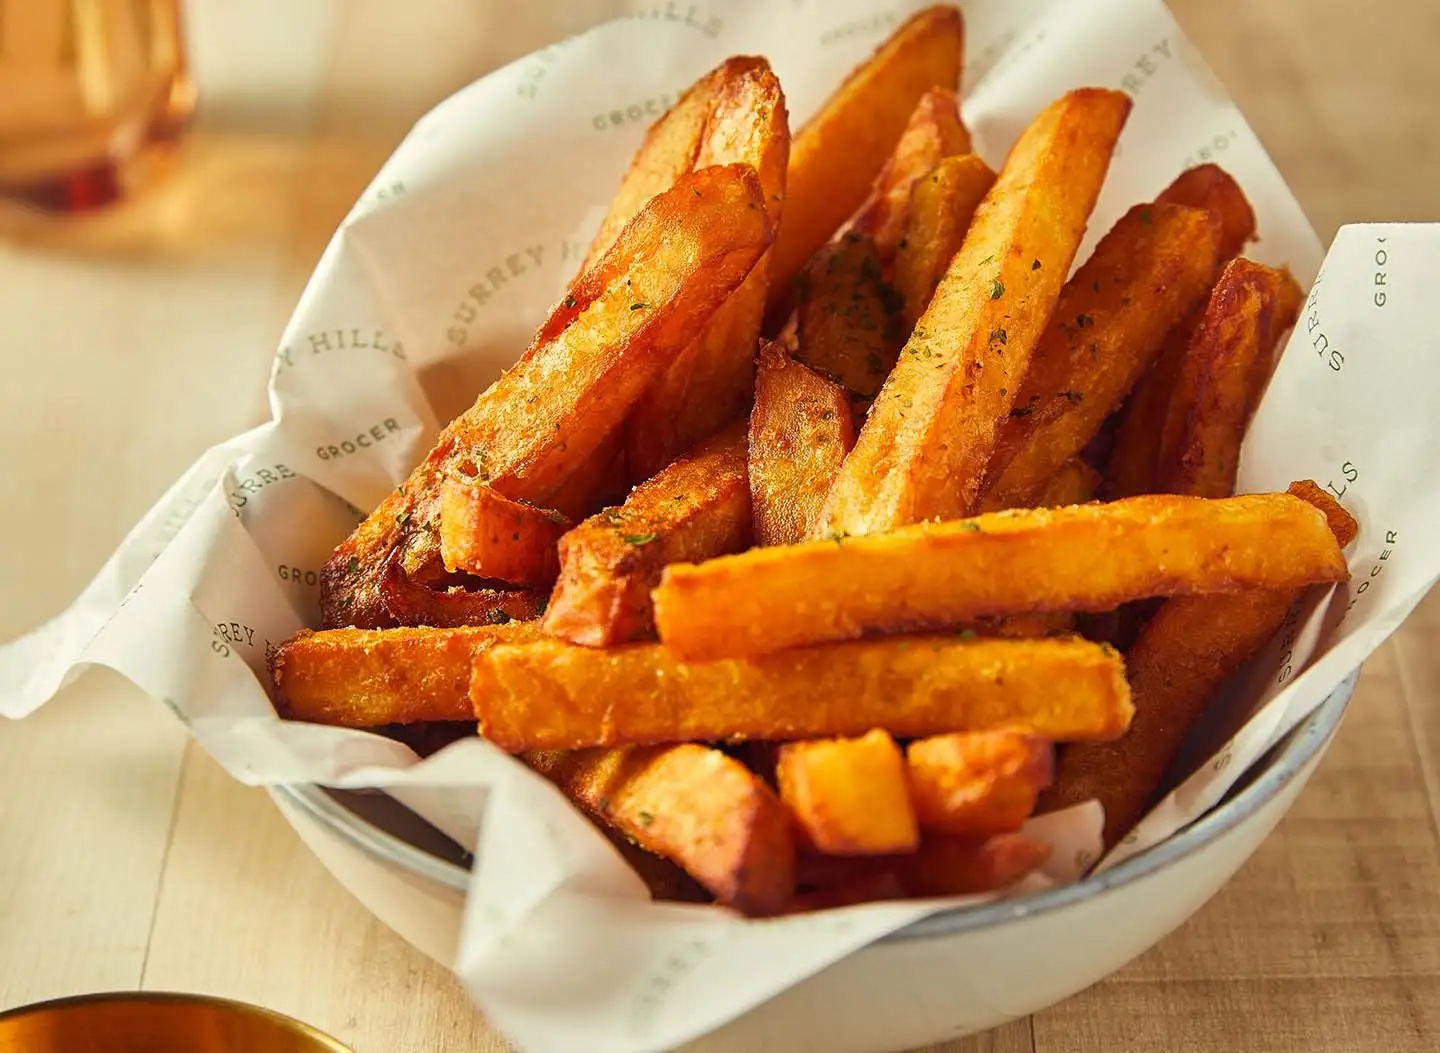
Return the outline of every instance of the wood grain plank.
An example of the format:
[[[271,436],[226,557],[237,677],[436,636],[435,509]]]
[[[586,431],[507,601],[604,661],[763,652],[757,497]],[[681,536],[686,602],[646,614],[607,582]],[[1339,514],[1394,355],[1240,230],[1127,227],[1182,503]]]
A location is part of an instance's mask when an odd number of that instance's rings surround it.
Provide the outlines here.
[[[1440,708],[1435,700],[1440,699],[1440,654],[1433,645],[1440,633],[1440,593],[1433,593],[1422,602],[1402,629],[1396,633],[1392,643],[1397,665],[1400,696],[1408,715],[1415,755],[1425,782],[1432,824],[1440,833]]]
[[[148,990],[181,990],[219,995],[259,1004],[305,1021],[362,1050],[464,1050],[476,1053],[506,1053],[508,1046],[489,1030],[452,975],[400,940],[337,884],[287,825],[263,791],[238,784],[193,744],[141,987]]]
[[[1169,0],[1173,13],[1234,97],[1326,243],[1342,223],[1440,216],[1440,147],[1434,134],[1433,100],[1440,89],[1440,72],[1433,59],[1433,42],[1440,37],[1440,6],[1426,0],[1403,0],[1372,12],[1346,0]]]
[[[988,1032],[917,1050],[912,1053],[1034,1053],[1035,1049],[1032,1028],[1032,1018],[1027,1017],[1007,1024]]]
[[[1440,1039],[1440,981],[1431,978],[1403,987],[1385,979],[1292,978],[1260,981],[1216,978],[1131,985],[1122,1006],[1102,986],[1088,990],[1036,1018],[1037,1050],[1047,1053],[1149,1053],[1172,1050],[1187,1053],[1310,1053],[1376,1051],[1388,1053],[1432,1053]]]
[[[12,724],[0,720],[0,980],[0,1010],[45,999],[111,988],[132,988],[139,983],[168,838],[187,732],[167,711],[109,672],[95,672],[30,719]]]

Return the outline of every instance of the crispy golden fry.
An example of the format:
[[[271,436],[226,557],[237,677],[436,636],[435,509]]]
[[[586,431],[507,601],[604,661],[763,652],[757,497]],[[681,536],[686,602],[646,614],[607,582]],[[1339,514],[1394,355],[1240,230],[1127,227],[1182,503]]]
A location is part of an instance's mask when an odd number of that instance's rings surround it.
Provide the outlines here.
[[[779,346],[765,341],[761,347],[756,382],[755,402],[749,422],[748,474],[754,541],[760,545],[788,544],[801,540],[818,514],[829,486],[854,441],[854,426],[847,391],[789,358]]]
[[[914,184],[905,218],[905,228],[894,258],[893,284],[901,302],[901,326],[904,333],[911,332],[928,305],[951,260],[961,247],[976,211],[996,180],[996,173],[975,154],[946,157]]]
[[[1303,480],[1292,483],[1287,489],[1288,493],[1310,504],[1317,509],[1325,516],[1328,528],[1336,538],[1341,550],[1347,547],[1358,537],[1359,527],[1357,522],[1338,502],[1334,496],[1311,480]]]
[[[1051,784],[1054,772],[1054,750],[1050,743],[1011,731],[948,734],[910,742],[906,749],[906,760],[914,808],[920,825],[925,829],[951,835],[982,836],[1017,831],[1034,810],[1038,794]]]
[[[596,749],[526,755],[524,759],[591,815],[611,824],[643,847],[678,864],[724,904],[751,915],[775,914],[787,906],[794,892],[796,853],[792,821],[785,807],[765,785],[737,761],[710,747],[687,744],[645,748]]]
[[[412,579],[405,571],[401,559],[402,553],[397,550],[391,554],[378,576],[377,593],[379,607],[392,626],[448,628],[502,624],[512,621],[527,621],[538,618],[544,607],[545,596],[532,590],[475,587],[476,578],[456,585],[452,578],[425,584]]]
[[[760,260],[742,284],[640,397],[625,423],[627,469],[632,482],[648,479],[691,445],[747,413],[753,395],[755,354],[769,283],[768,255]],[[748,163],[758,173],[771,223],[779,224],[789,152],[789,128],[784,95],[778,80],[762,60],[749,60],[750,64],[724,81],[695,158],[695,168],[732,163]]]
[[[1141,205],[1129,211],[1102,240],[1091,257],[1064,286],[1049,325],[1039,341],[1008,419],[1003,423],[981,496],[982,511],[1027,504],[1059,467],[1086,447],[1154,360],[1169,330],[1204,299],[1220,259],[1218,251],[1219,225],[1206,210],[1173,205]]]
[[[1204,303],[1194,306],[1190,315],[1171,330],[1148,373],[1138,383],[1122,411],[1106,473],[1106,492],[1111,499],[1156,492],[1156,469],[1161,434],[1186,351],[1206,309]],[[1183,173],[1156,199],[1156,203],[1207,209],[1220,225],[1220,260],[1222,264],[1235,256],[1256,235],[1255,215],[1242,190],[1228,174],[1215,165],[1203,165]]]
[[[464,571],[478,577],[522,585],[548,585],[555,580],[559,567],[555,544],[571,524],[562,513],[507,499],[486,485],[450,479],[442,483],[439,507],[440,552],[446,571]]]
[[[544,632],[585,646],[609,646],[653,635],[651,592],[665,564],[740,551],[749,541],[751,519],[745,431],[737,425],[705,442],[632,491],[623,504],[593,516],[559,539],[561,573],[542,621]]]
[[[1129,721],[1129,705],[1121,661],[1113,650],[1078,640],[969,640],[954,636],[917,636],[802,649],[753,661],[682,662],[662,646],[641,644],[600,651],[544,638],[513,647],[486,647],[472,670],[471,695],[483,736],[508,751],[687,741],[791,740],[857,735],[879,727],[897,736],[914,737],[954,731],[1011,728],[1055,741],[1104,740],[1121,734]]]
[[[744,77],[769,71],[768,62],[762,57],[736,56],[728,59],[699,79],[650,127],[622,180],[582,264],[582,272],[591,268],[614,243],[622,231],[654,197],[670,189],[679,178],[695,169],[708,127],[728,88]]]
[[[698,565],[676,563],[667,568],[653,597],[660,638],[678,655],[691,660],[750,656],[816,643],[856,638],[868,632],[966,625],[975,618],[1043,611],[1102,611],[1145,596],[1234,591],[1249,587],[1289,588],[1346,578],[1345,561],[1319,514],[1304,502],[1286,494],[1262,494],[1213,501],[1173,496],[1131,498],[1123,502],[992,513],[968,520],[922,524],[875,536],[753,550]]]
[[[1002,421],[1007,418],[1030,358],[1063,285],[1131,105],[1128,95],[1099,89],[1081,89],[1050,106],[1021,136],[877,399],[828,498],[816,535],[873,533],[932,518],[952,519],[965,514],[974,503]]]
[[[1001,890],[1014,884],[1045,864],[1053,851],[1049,844],[1019,833],[1007,833],[984,839],[938,836],[926,837],[915,854],[898,858],[897,874],[910,895],[922,897],[982,894]]]
[[[1173,205],[1205,209],[1214,215],[1221,228],[1219,251],[1222,263],[1238,255],[1255,236],[1256,222],[1254,211],[1244,193],[1232,177],[1216,164],[1205,164],[1187,170],[1156,198],[1156,205]]]
[[[530,349],[445,430],[429,455],[337,549],[322,571],[321,605],[325,623],[380,627],[393,623],[381,600],[379,577],[392,554],[401,553],[406,574],[422,584],[441,570],[437,525],[440,484],[453,473],[487,483],[508,498],[544,504],[608,437],[642,391],[743,279],[770,241],[772,227],[754,170],[739,165],[707,168],[684,177],[642,211],[595,267],[585,273],[540,329]]]
[[[1187,350],[1204,315],[1205,304],[1201,304],[1168,334],[1150,369],[1133,390],[1120,413],[1112,450],[1106,466],[1103,490],[1108,499],[1116,499],[1154,493],[1158,491],[1157,468],[1160,443],[1171,401]]]
[[[1191,728],[1218,687],[1276,633],[1302,592],[1295,589],[1262,589],[1227,595],[1180,597],[1166,601],[1146,623],[1127,653],[1127,675],[1135,695],[1136,717],[1125,735],[1111,743],[1068,747],[1061,753],[1056,785],[1041,798],[1040,811],[1051,811],[1096,798],[1105,808],[1105,844],[1111,848],[1141,819]],[[1340,549],[1354,541],[1359,525],[1327,494],[1309,482],[1293,484],[1289,492],[1321,510]]]
[[[771,304],[786,301],[793,276],[865,201],[873,182],[891,154],[920,98],[932,88],[954,89],[959,85],[964,49],[963,21],[957,8],[940,5],[919,12],[897,29],[866,63],[857,68],[793,138],[783,216],[771,260]]]
[[[880,389],[897,356],[902,338],[894,294],[883,278],[879,255],[872,241],[864,234],[848,233],[816,252],[795,283],[794,357],[863,398],[873,397]]]
[[[1100,482],[1098,472],[1078,456],[1065,462],[1042,486],[1034,496],[1033,507],[1042,508],[1081,504],[1093,501]]]
[[[853,221],[852,229],[871,237],[886,265],[893,259],[904,234],[912,190],[918,180],[945,158],[969,154],[971,150],[970,135],[960,119],[958,100],[953,90],[936,87],[922,96],[900,137],[892,154],[877,178],[870,196]]]
[[[1157,481],[1160,491],[1218,498],[1233,493],[1241,445],[1250,420],[1271,374],[1280,337],[1296,323],[1305,297],[1289,270],[1277,270],[1240,258],[1227,265],[1214,290],[1185,357],[1169,406],[1157,460]]]
[[[603,505],[620,501],[630,487],[624,454],[623,433],[618,430],[611,433],[576,470],[569,479],[556,490],[547,501],[548,507],[555,509],[573,522],[579,522],[600,509]]]
[[[915,810],[911,802],[904,757],[892,737],[884,731],[873,730],[862,737],[790,743],[781,747],[777,764],[777,781],[781,799],[789,808],[812,848],[829,855],[881,855],[914,851],[920,839]]]
[[[648,887],[652,900],[703,904],[715,902],[713,894],[675,863],[640,846],[616,827],[602,822],[598,826],[636,874]]]
[[[428,721],[473,721],[468,690],[474,653],[498,641],[527,641],[540,636],[534,625],[518,622],[502,625],[448,629],[398,628],[383,630],[339,629],[314,632],[305,629],[276,649],[269,660],[277,710],[288,719],[352,727],[372,727]]]

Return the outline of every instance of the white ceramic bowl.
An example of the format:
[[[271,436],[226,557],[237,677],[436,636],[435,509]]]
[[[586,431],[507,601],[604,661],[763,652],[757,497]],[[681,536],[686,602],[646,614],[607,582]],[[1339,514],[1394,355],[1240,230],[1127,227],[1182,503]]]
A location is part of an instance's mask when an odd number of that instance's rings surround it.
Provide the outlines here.
[[[985,1030],[1053,1004],[1096,982],[1152,946],[1190,917],[1234,874],[1287,812],[1313,773],[1338,729],[1359,673],[1346,680],[1219,807],[1163,844],[1079,883],[1043,893],[935,915],[877,942],[817,974],[685,1049],[700,1053],[782,1050],[786,1053],[876,1053],[909,1049]],[[389,797],[332,792],[311,786],[284,786],[271,789],[280,810],[333,875],[375,915],[424,953],[447,966],[454,962],[468,874],[465,855],[456,846]]]

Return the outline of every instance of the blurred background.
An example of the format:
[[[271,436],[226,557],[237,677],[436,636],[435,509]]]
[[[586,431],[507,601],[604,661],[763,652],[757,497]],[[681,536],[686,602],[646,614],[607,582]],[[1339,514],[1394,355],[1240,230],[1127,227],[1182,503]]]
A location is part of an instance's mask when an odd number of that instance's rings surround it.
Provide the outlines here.
[[[268,417],[264,384],[283,325],[331,232],[417,116],[476,77],[529,51],[625,10],[724,9],[726,0],[84,0],[0,0],[0,572],[0,641],[19,635],[67,605],[142,513],[203,449]],[[0,732],[0,944],[4,958],[15,933],[44,931],[24,969],[0,973],[0,1008],[82,989],[137,987],[215,990],[292,1012],[343,1036],[386,1035],[367,1049],[502,1048],[486,1037],[446,973],[411,952],[328,881],[259,792],[238,786],[186,741],[185,730],[132,687],[104,675],[87,679],[37,716]],[[1299,1049],[1328,1034],[1348,1048],[1429,1048],[1415,1020],[1440,1030],[1440,869],[1427,800],[1440,800],[1440,722],[1401,702],[1402,671],[1424,665],[1419,636],[1410,651],[1387,648],[1370,664],[1351,726],[1390,736],[1386,763],[1352,734],[1262,856],[1199,919],[1125,975],[1034,1023],[1053,1049],[1109,1048],[1099,1021],[1135,1019],[1115,1011],[1126,977],[1153,982],[1147,1048],[1176,1048],[1163,1022],[1183,1014],[1226,1041],[1202,1048]],[[1360,6],[1348,0],[1170,0],[1170,6],[1266,144],[1325,243],[1345,221],[1440,218],[1440,137],[1434,133],[1440,3],[1426,0]],[[1236,966],[1228,953],[1250,902],[1270,903],[1283,922],[1262,979],[1299,979],[1279,1007],[1215,999],[1206,983]],[[1263,898],[1313,870],[1319,843],[1329,904],[1348,889],[1337,948],[1376,987],[1333,988],[1314,980],[1328,910]],[[1405,866],[1371,872],[1376,846],[1324,841],[1309,832],[1338,809],[1382,832]],[[269,932],[289,931],[310,956],[277,962]],[[110,143],[113,160],[97,160],[96,142]]]

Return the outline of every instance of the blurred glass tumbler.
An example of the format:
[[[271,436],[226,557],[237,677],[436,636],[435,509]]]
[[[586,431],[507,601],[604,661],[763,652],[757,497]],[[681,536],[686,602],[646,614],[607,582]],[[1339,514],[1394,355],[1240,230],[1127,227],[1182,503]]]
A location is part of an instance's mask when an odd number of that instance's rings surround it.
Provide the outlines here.
[[[177,140],[194,108],[194,89],[187,75],[179,0],[0,0],[0,195],[52,212],[86,212],[119,200],[141,183]]]

